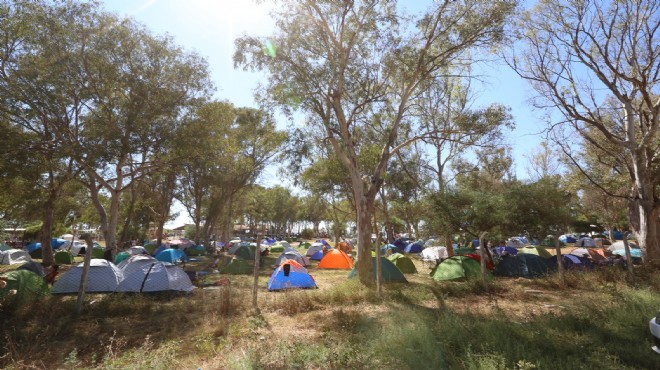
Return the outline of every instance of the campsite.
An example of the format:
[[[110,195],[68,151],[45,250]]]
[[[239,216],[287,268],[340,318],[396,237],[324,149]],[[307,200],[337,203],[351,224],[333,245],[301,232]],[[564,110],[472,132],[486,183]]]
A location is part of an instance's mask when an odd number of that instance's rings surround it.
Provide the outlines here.
[[[273,268],[283,254],[275,252],[262,258],[258,284],[258,314],[251,303],[254,261],[223,252],[215,267],[211,256],[201,255],[193,261],[168,267],[149,255],[135,254],[108,271],[109,275],[89,279],[115,283],[115,288],[90,286],[82,316],[74,314],[79,275],[73,292],[63,293],[56,284],[22,303],[19,310],[8,310],[7,301],[0,311],[5,342],[1,364],[3,368],[186,368],[219,369],[258,368],[279,369],[302,368],[474,368],[573,369],[578,362],[585,368],[654,368],[659,360],[649,354],[650,340],[646,334],[646,310],[660,306],[660,276],[637,266],[634,281],[629,281],[622,266],[609,266],[586,270],[567,270],[562,284],[556,272],[536,277],[511,277],[498,275],[489,279],[489,292],[481,285],[479,264],[467,257],[476,267],[461,276],[453,271],[436,280],[436,269],[422,259],[422,254],[391,254],[393,261],[404,259],[415,267],[404,274],[393,263],[389,264],[402,279],[391,279],[383,267],[384,286],[381,294],[360,284],[348,268],[318,268],[319,261],[311,260],[306,269],[293,259]],[[169,267],[196,273],[193,286],[167,286],[168,276],[162,276]],[[273,286],[274,277],[283,274],[282,264],[293,264],[291,282]],[[292,242],[290,252],[304,256],[311,243]],[[141,276],[117,283],[115,269]],[[62,265],[64,282],[82,257],[76,257],[75,265]],[[246,269],[229,272],[224,269],[237,261],[244,263]],[[292,274],[303,269],[311,279],[309,285]],[[0,266],[0,272],[8,271],[23,263]],[[578,247],[566,247],[561,251],[567,255]],[[450,266],[451,258],[437,266]]]
[[[0,369],[660,369],[660,1],[648,0],[185,0],[0,0]]]

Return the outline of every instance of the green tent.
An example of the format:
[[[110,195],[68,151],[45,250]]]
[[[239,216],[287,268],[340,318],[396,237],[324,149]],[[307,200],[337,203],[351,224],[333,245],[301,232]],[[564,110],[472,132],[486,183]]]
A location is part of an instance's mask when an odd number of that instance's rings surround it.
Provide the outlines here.
[[[74,258],[72,254],[68,251],[59,251],[54,254],[54,259],[57,264],[73,264],[74,262]]]
[[[272,245],[274,246],[270,247],[270,252],[273,253],[280,253],[284,251],[284,246],[280,245]]]
[[[149,243],[144,245],[145,250],[151,255],[153,255],[153,254],[157,248],[157,246],[153,244],[149,244]]]
[[[475,252],[475,249],[470,247],[461,247],[459,248],[454,248],[453,250],[455,255],[461,255],[470,254]]]
[[[123,251],[121,252],[119,252],[115,257],[115,265],[117,265],[123,261],[129,258],[131,255],[130,253]]]
[[[518,253],[531,254],[537,255],[543,258],[549,258],[553,255],[544,248],[540,246],[530,246],[528,247],[519,248]]]
[[[12,301],[18,304],[22,304],[27,302],[49,294],[49,289],[47,284],[42,277],[29,270],[14,270],[1,275],[7,282],[7,284],[4,288],[0,289],[0,300],[5,301]],[[9,295],[10,290],[16,290],[16,295]]]
[[[103,259],[104,257],[104,248],[102,248],[94,247],[92,250],[92,258]]]
[[[198,246],[189,247],[184,250],[185,254],[190,257],[195,256],[200,256],[204,255],[206,251],[205,250],[204,246],[200,245],[196,245]]]
[[[0,251],[5,251],[11,249],[11,247],[6,244],[2,243],[0,243]]]
[[[406,279],[402,273],[391,261],[384,257],[381,257],[381,262],[382,282],[402,282],[407,283]],[[376,258],[372,258],[372,269],[374,281],[376,278]],[[357,277],[357,267],[354,267],[352,271],[349,274],[349,278]]]
[[[307,250],[311,245],[309,242],[301,242],[298,247],[299,249],[303,249]]]
[[[461,280],[476,279],[481,278],[481,268],[480,263],[473,259],[463,256],[454,256],[445,260],[435,267],[431,272],[431,277],[437,281]],[[488,272],[489,278],[493,278],[490,272]]]
[[[410,258],[400,253],[396,253],[387,257],[402,273],[406,274],[417,273],[417,270],[414,264]]]
[[[254,269],[253,265],[249,261],[242,259],[233,258],[230,263],[226,265],[219,270],[219,273],[224,274],[234,274],[232,275],[248,274],[248,275],[253,273]]]
[[[254,260],[254,255],[256,247],[243,245],[244,246],[239,246],[237,250],[235,252],[235,257],[239,259],[250,260]]]

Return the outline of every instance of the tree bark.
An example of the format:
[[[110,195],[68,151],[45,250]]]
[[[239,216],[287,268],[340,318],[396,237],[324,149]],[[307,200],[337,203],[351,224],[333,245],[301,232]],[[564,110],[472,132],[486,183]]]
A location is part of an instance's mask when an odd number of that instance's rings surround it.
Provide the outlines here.
[[[375,213],[374,214],[374,231],[376,235],[376,246],[375,250],[376,254],[376,281],[377,293],[380,298],[382,291],[382,266],[380,258],[381,258],[381,240],[380,233],[378,230],[378,226]]]
[[[367,286],[374,286],[371,258],[371,221],[374,209],[373,199],[368,199],[366,195],[359,189],[354,188],[354,192],[357,206],[358,245],[358,255],[357,266],[358,276],[361,282]],[[361,182],[359,186],[364,186]]]
[[[629,282],[632,282],[634,277],[633,272],[633,268],[632,257],[630,251],[630,247],[628,241],[628,234],[624,232],[623,241],[626,258],[627,274],[627,278]]]
[[[556,236],[555,239],[555,246],[557,263],[558,267],[558,271],[560,282],[563,287],[564,284],[564,277],[563,264],[561,252],[561,248],[560,241],[558,236]]]
[[[482,283],[485,291],[489,293],[488,275],[488,271],[486,265],[486,259],[488,256],[487,252],[485,251],[487,247],[484,242],[486,241],[484,239],[488,232],[482,232],[479,237],[480,262],[481,267],[482,279]]]
[[[53,250],[51,244],[53,224],[54,224],[54,202],[49,198],[44,206],[43,213],[42,227],[40,231],[40,237],[42,257],[42,261],[44,265],[49,266],[55,263]]]
[[[81,277],[78,294],[76,305],[76,314],[79,315],[82,313],[82,305],[83,305],[87,282],[91,259],[93,246],[91,235],[87,234],[80,236],[85,240],[87,245],[86,252],[84,257],[83,270]]]

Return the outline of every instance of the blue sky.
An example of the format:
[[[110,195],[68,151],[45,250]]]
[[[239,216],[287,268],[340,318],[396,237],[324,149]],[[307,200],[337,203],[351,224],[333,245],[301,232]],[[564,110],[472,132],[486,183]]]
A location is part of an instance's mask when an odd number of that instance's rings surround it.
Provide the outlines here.
[[[106,0],[103,7],[120,15],[132,17],[156,34],[170,34],[176,42],[187,50],[196,52],[208,60],[213,79],[218,89],[216,93],[216,98],[229,100],[237,106],[256,106],[253,97],[253,91],[259,82],[265,78],[264,74],[244,72],[233,68],[232,56],[234,49],[233,41],[242,34],[261,35],[269,35],[275,24],[269,17],[267,1],[258,5],[252,0]],[[543,138],[539,133],[544,126],[540,119],[540,112],[534,112],[528,100],[531,95],[530,87],[502,62],[479,67],[478,73],[484,77],[486,83],[477,87],[477,99],[474,104],[475,108],[497,102],[511,107],[516,125],[516,129],[508,134],[508,141],[513,150],[516,174],[521,179],[527,178],[525,155],[535,148]],[[416,8],[420,3],[401,1],[409,8]],[[173,223],[178,224],[185,221],[185,217],[181,216]],[[275,169],[270,169],[266,175],[275,176]]]

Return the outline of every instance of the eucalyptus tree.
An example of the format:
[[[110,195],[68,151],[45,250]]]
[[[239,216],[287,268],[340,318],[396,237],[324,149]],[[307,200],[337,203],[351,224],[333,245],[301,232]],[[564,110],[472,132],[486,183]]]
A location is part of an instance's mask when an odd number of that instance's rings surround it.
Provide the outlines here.
[[[44,263],[49,264],[54,261],[50,241],[55,218],[55,207],[66,183],[76,176],[77,170],[66,137],[80,121],[80,114],[89,98],[83,85],[74,60],[86,46],[85,28],[92,24],[98,7],[93,4],[64,3],[60,4],[46,1],[18,2],[3,0],[0,4],[0,118],[18,131],[16,140],[7,150],[30,154],[31,160],[21,167],[26,175],[33,170],[39,172],[38,178],[29,185],[37,191],[35,204],[41,211],[42,226],[40,237],[43,247]],[[29,162],[34,164],[39,161],[39,167],[29,166]]]
[[[522,47],[510,59],[511,65],[521,76],[529,81],[537,94],[536,105],[557,113],[551,127],[557,130],[565,129],[578,135],[599,150],[600,156],[613,158],[629,179],[628,202],[630,223],[638,241],[651,263],[660,264],[659,216],[660,212],[658,162],[660,143],[658,128],[660,120],[660,49],[657,44],[660,31],[660,1],[545,0],[538,3],[522,17],[519,37]],[[615,196],[604,184],[594,181],[595,185]],[[573,157],[573,164],[582,167],[579,158]]]
[[[308,121],[321,129],[350,177],[358,225],[358,252],[360,256],[370,255],[371,224],[376,196],[381,188],[388,163],[396,152],[421,137],[437,134],[420,130],[408,111],[426,84],[443,72],[448,65],[467,62],[462,58],[472,47],[491,46],[502,37],[502,26],[516,6],[514,1],[483,2],[475,0],[431,2],[425,14],[414,16],[400,14],[394,1],[373,0],[351,1],[306,0],[302,1],[283,1],[275,14],[276,32],[268,38],[246,36],[236,40],[235,65],[248,69],[268,70],[269,75],[260,95],[264,100],[287,111],[298,108],[307,115]],[[358,275],[364,284],[372,284],[371,263],[369,258],[358,258]],[[373,166],[363,167],[359,159],[362,149],[377,149],[378,159]]]
[[[239,195],[255,182],[265,168],[279,151],[286,138],[285,133],[277,130],[273,118],[261,110],[250,108],[237,108],[227,102],[207,102],[194,111],[189,125],[182,131],[181,146],[178,156],[183,168],[181,179],[182,191],[178,196],[187,209],[196,224],[196,237],[207,240],[216,226],[220,231],[220,240],[229,241],[233,228],[233,220],[239,212],[234,213],[234,205]]]
[[[210,87],[206,62],[195,54],[188,53],[175,45],[170,38],[153,35],[142,26],[128,19],[121,20],[110,14],[99,14],[97,27],[87,30],[92,36],[86,49],[78,56],[80,67],[91,95],[78,135],[71,136],[71,143],[76,149],[76,161],[85,172],[83,179],[91,192],[93,204],[99,213],[107,250],[116,248],[116,234],[119,221],[121,194],[146,175],[158,168],[179,127],[185,122],[182,118],[187,111],[208,94]],[[108,208],[98,200],[101,193],[107,194],[110,200]]]

